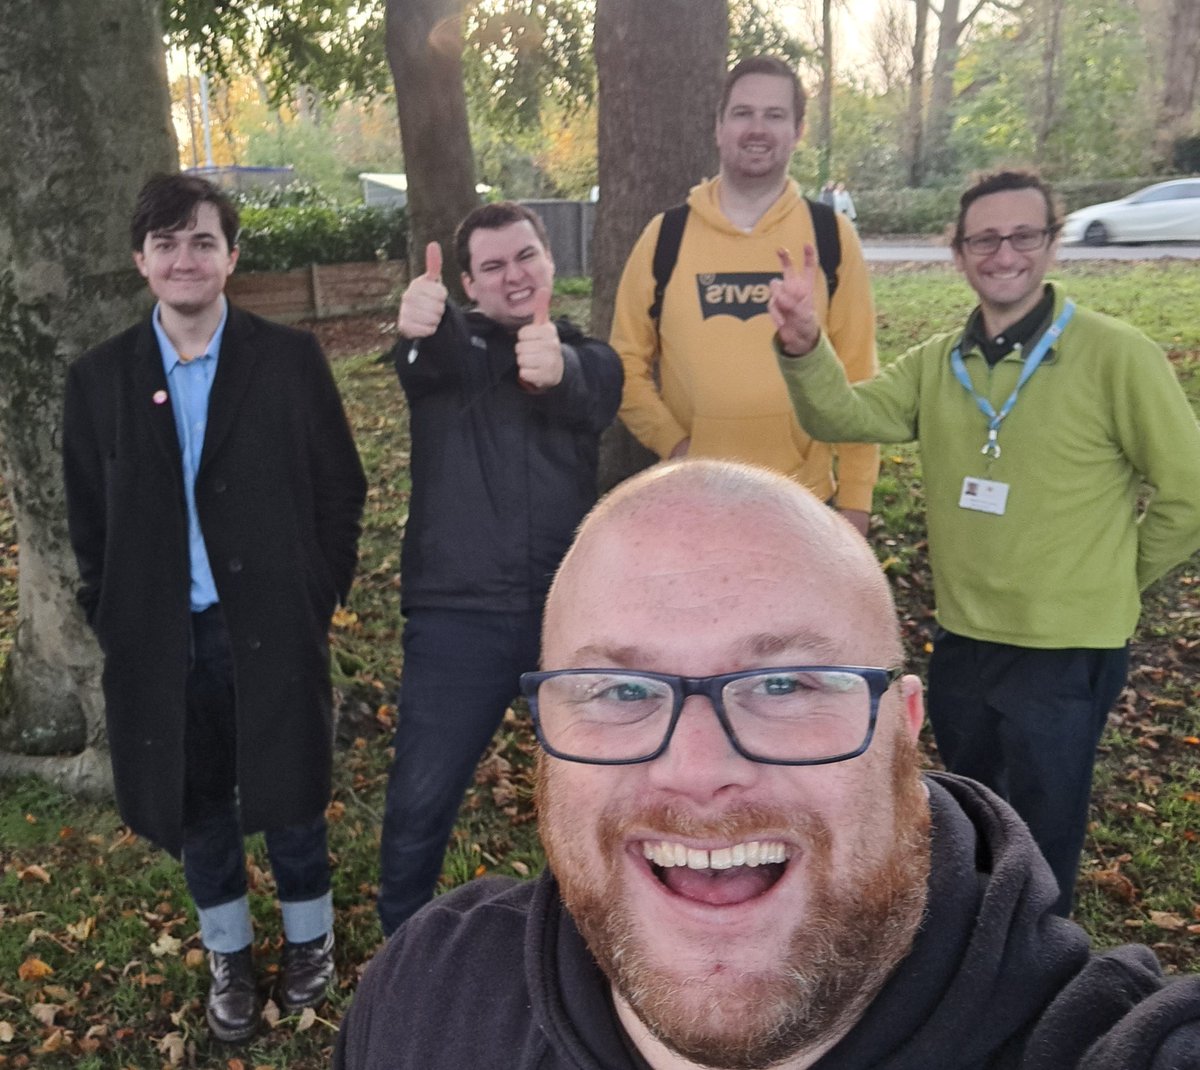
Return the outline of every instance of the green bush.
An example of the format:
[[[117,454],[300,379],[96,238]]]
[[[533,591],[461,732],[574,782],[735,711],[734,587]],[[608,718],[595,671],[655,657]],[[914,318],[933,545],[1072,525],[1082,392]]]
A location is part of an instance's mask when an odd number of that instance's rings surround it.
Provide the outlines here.
[[[872,235],[941,234],[957,219],[959,197],[968,183],[966,179],[953,186],[887,190],[854,190],[853,195],[858,215],[856,224],[861,233]],[[1053,187],[1066,213],[1097,203],[1118,199],[1146,186],[1172,176],[1152,176],[1114,179],[1092,179],[1055,182]]]
[[[268,206],[248,204],[241,206],[240,269],[244,271],[284,271],[313,264],[330,264],[388,259],[404,259],[406,255],[406,218],[403,209],[388,209],[357,205],[349,206],[311,202]]]
[[[856,225],[861,232],[868,234],[928,234],[941,233],[956,217],[960,189],[947,187],[892,190],[853,190],[853,196],[858,215]]]
[[[1182,174],[1192,174],[1200,172],[1200,135],[1192,135],[1178,138],[1174,141],[1172,149],[1172,159],[1175,169]]]
[[[1095,204],[1122,198],[1144,187],[1166,179],[1173,176],[1160,175],[1115,179],[1096,179],[1056,182],[1054,188],[1062,203],[1064,212],[1068,213]]]

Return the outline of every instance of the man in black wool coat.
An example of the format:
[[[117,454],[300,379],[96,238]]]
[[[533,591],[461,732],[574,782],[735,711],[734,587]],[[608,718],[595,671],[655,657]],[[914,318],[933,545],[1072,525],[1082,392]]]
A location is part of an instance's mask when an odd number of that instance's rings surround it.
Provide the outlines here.
[[[327,361],[312,334],[268,322],[228,304],[223,289],[237,261],[238,211],[216,187],[193,175],[162,175],[151,179],[140,192],[131,226],[133,258],[158,303],[149,317],[80,357],[67,373],[63,444],[69,529],[82,580],[78,598],[104,654],[103,688],[118,807],[131,829],[182,859],[212,977],[206,1008],[210,1029],[223,1041],[244,1041],[257,1029],[261,1008],[252,959],[243,834],[263,830],[282,910],[285,937],[278,997],[288,1011],[320,1003],[333,972],[333,918],[324,812],[329,799],[333,745],[328,630],[334,609],[348,594],[356,562],[366,481]]]

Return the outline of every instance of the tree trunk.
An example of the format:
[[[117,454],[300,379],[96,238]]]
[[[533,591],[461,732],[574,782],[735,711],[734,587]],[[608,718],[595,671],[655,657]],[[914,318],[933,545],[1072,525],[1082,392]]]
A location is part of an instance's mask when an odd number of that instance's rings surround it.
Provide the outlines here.
[[[950,158],[949,137],[953,121],[953,78],[958,59],[960,26],[958,20],[959,0],[943,0],[939,18],[937,47],[930,81],[931,85],[925,140],[926,173],[944,176],[952,172],[952,162]]]
[[[716,171],[714,128],[725,66],[728,29],[726,0],[597,0],[594,42],[599,94],[598,135],[598,168],[600,192],[592,250],[593,278],[591,332],[605,338],[610,328],[617,285],[628,253],[650,217],[685,198],[692,185]],[[606,435],[601,448],[601,484],[607,487],[656,459],[618,423]]]
[[[1169,12],[1169,25],[1163,75],[1163,94],[1156,130],[1156,148],[1160,158],[1170,163],[1172,143],[1176,137],[1186,132],[1194,109],[1200,76],[1200,2],[1196,0],[1173,0]]]
[[[452,238],[459,221],[478,204],[462,72],[461,0],[386,0],[386,49],[396,91],[400,133],[408,183],[409,266],[412,278],[424,272],[424,248],[429,241],[440,241],[444,256],[443,279],[455,300],[464,300]]]
[[[1061,49],[1061,28],[1063,0],[1043,0],[1042,7],[1043,30],[1042,37],[1041,107],[1036,118],[1034,161],[1039,167],[1044,164],[1049,140],[1057,122],[1059,81],[1058,60]]]
[[[954,119],[954,76],[959,57],[961,37],[967,28],[991,0],[974,0],[974,5],[965,17],[959,18],[960,0],[943,0],[941,10],[937,12],[939,20],[937,48],[930,80],[930,97],[924,142],[925,175],[948,176],[955,172],[955,163],[950,145],[950,136]]]
[[[150,173],[177,168],[157,0],[106,0],[101,17],[91,0],[7,0],[4,35],[0,35],[0,144],[20,149],[0,154],[0,456],[14,511],[19,544],[18,621],[14,644],[0,684],[0,774],[34,772],[79,791],[101,791],[110,783],[99,685],[100,654],[73,599],[78,577],[66,533],[60,458],[62,384],[67,363],[83,351],[146,313],[145,287],[131,263],[127,225],[137,190]]]
[[[817,143],[819,161],[818,168],[818,183],[823,186],[830,177],[833,133],[832,104],[834,77],[834,55],[832,13],[832,0],[822,0],[822,27],[821,64],[822,78],[819,96],[819,121]]]
[[[911,187],[919,187],[924,179],[924,153],[923,130],[925,71],[929,0],[914,0],[914,32],[909,80],[909,92],[907,110],[907,129],[908,183]]]

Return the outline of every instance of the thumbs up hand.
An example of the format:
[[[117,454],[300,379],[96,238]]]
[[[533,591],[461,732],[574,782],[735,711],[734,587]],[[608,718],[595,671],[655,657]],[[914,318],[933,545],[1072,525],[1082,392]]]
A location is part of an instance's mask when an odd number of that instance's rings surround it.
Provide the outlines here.
[[[816,281],[816,254],[812,245],[805,245],[802,268],[797,268],[786,248],[778,249],[783,278],[771,280],[768,311],[776,327],[780,346],[786,355],[797,357],[806,355],[816,346],[821,330],[815,307],[814,296]]]
[[[518,329],[516,337],[516,357],[519,379],[522,385],[535,392],[543,391],[555,386],[563,379],[563,363],[562,350],[556,328],[549,318],[550,289],[542,287],[537,290],[534,297],[534,315],[532,321]]]
[[[448,291],[441,281],[442,263],[442,252],[438,242],[430,242],[426,249],[424,274],[413,279],[402,296],[397,322],[398,329],[403,336],[414,339],[430,336],[435,332],[444,314],[448,295]]]

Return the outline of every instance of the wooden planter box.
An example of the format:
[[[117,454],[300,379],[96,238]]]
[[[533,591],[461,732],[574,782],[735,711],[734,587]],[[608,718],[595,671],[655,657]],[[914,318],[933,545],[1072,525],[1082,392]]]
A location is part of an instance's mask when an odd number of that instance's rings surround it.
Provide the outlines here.
[[[231,275],[225,289],[234,304],[272,320],[285,323],[380,311],[394,311],[398,306],[400,293],[407,279],[407,267],[401,260],[327,265],[315,265],[286,272],[259,272]]]

